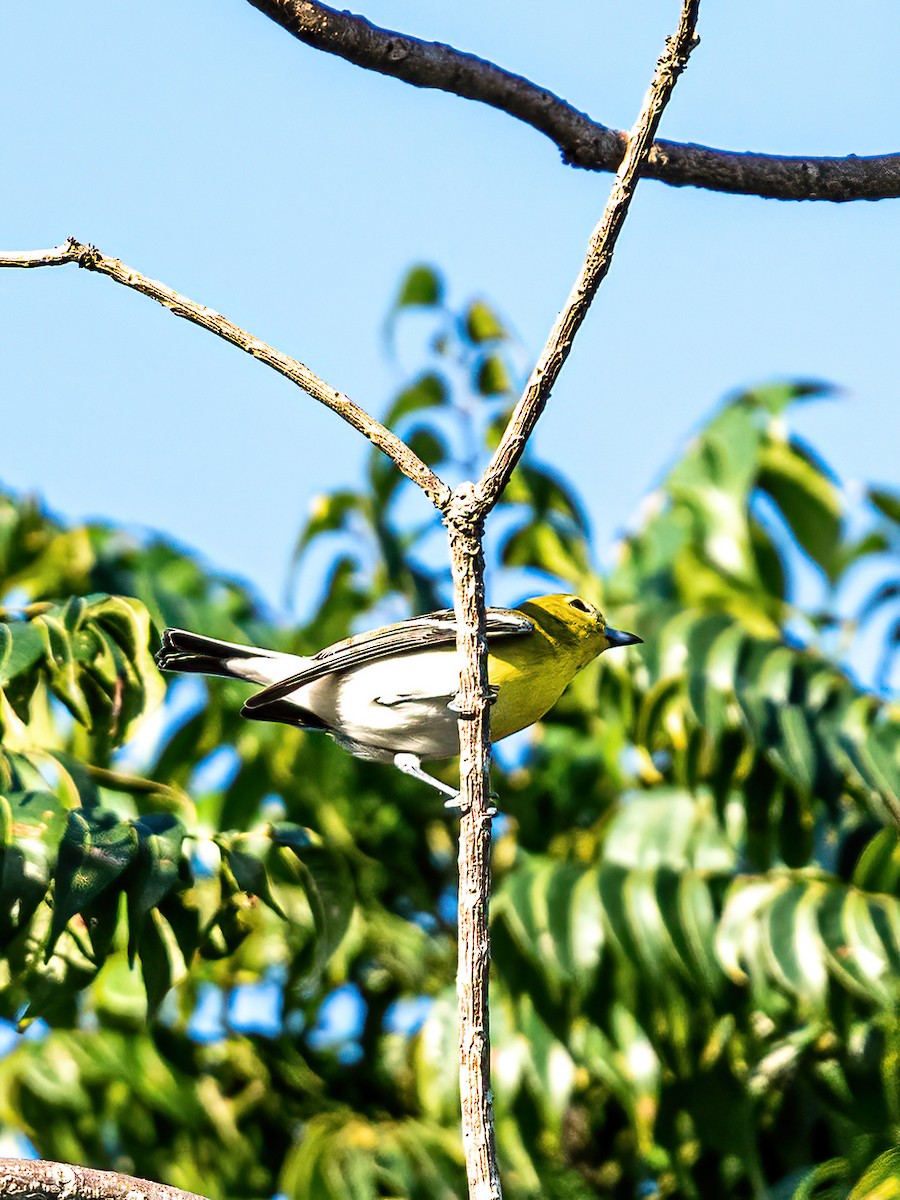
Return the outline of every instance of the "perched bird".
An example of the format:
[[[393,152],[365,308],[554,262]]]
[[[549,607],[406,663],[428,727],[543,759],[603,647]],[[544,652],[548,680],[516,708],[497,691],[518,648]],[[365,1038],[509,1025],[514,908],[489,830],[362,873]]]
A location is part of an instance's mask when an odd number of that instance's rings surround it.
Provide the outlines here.
[[[231,677],[264,686],[243,705],[242,716],[328,732],[340,746],[359,758],[389,763],[447,796],[446,807],[458,807],[458,792],[423,771],[420,760],[454,757],[459,751],[455,699],[460,678],[455,648],[456,624],[453,610],[442,610],[354,636],[306,657],[220,641],[183,630],[166,629],[156,663],[164,670]],[[640,637],[608,627],[601,612],[578,596],[554,594],[531,599],[515,609],[488,608],[489,680],[492,695],[491,734],[495,742],[536,722],[553,706],[577,672],[607,649],[642,642]]]

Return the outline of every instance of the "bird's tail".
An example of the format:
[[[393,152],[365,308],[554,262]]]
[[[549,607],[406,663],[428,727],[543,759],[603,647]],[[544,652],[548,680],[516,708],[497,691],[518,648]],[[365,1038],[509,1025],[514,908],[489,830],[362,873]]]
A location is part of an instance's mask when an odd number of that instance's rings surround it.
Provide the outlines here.
[[[308,661],[300,656],[222,641],[187,631],[167,628],[163,633],[162,644],[156,656],[157,664],[161,670],[236,678],[268,686],[297,673]]]

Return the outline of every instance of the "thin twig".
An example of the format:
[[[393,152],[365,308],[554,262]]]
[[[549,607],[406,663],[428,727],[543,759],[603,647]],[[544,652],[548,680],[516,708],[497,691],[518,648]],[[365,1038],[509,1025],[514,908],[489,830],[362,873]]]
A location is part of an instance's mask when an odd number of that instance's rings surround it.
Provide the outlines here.
[[[122,772],[86,763],[86,770],[91,779],[100,787],[136,796],[151,796],[164,803],[167,807],[181,811],[193,811],[194,807],[189,795],[176,786],[161,783],[145,777]]]
[[[540,131],[558,146],[565,163],[597,171],[616,171],[628,143],[625,133],[602,125],[546,89],[495,64],[445,44],[430,42],[375,25],[358,15],[336,10],[316,0],[250,0],[251,4],[307,45],[333,54],[359,66],[423,88],[433,88],[492,106]],[[716,191],[790,200],[817,200],[839,202],[900,197],[900,154],[834,157],[783,156],[729,151],[693,144],[659,141],[652,147],[644,175],[675,186],[694,186]]]
[[[640,113],[630,134],[627,151],[618,170],[603,215],[592,233],[585,259],[571,291],[553,327],[508,425],[479,485],[482,516],[496,504],[524,450],[599,286],[609,269],[617,240],[648,157],[655,132],[678,77],[686,64],[693,46],[699,0],[686,0],[676,35],[668,39]]]
[[[335,412],[388,456],[403,474],[415,482],[439,509],[445,507],[451,496],[449,487],[401,440],[346,396],[336,391],[304,364],[254,337],[219,313],[195,302],[161,283],[145,276],[116,259],[106,256],[94,247],[69,238],[64,244],[50,249],[33,251],[0,251],[0,267],[38,268],[65,265],[71,263],[106,276],[157,301],[175,315],[183,318],[224,339],[281,374],[321,403]]]
[[[110,1171],[103,1171],[43,1160],[13,1159],[0,1159],[0,1198],[23,1200],[203,1200],[203,1198],[181,1189],[140,1179]]]

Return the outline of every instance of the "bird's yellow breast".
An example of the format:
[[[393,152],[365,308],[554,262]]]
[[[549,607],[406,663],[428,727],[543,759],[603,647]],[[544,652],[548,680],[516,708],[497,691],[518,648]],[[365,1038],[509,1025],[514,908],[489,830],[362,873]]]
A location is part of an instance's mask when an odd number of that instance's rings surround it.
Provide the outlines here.
[[[497,741],[536,722],[555,704],[582,664],[573,646],[556,645],[536,631],[524,637],[492,642],[489,661],[489,681],[498,691],[497,700],[491,712],[491,726],[492,740]]]

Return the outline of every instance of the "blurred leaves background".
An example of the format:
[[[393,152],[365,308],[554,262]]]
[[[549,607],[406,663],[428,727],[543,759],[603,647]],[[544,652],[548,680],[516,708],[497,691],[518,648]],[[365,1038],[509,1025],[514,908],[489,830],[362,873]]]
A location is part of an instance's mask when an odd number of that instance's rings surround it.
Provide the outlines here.
[[[497,1137],[510,1197],[857,1197],[894,1194],[900,1105],[897,974],[900,963],[900,710],[889,698],[900,634],[900,493],[875,484],[852,495],[791,428],[792,407],[827,395],[823,384],[795,381],[726,398],[660,478],[606,569],[599,570],[584,512],[563,472],[526,457],[491,522],[488,545],[490,599],[504,604],[555,589],[579,591],[646,644],[591,665],[532,736],[498,752],[492,1027]],[[216,1197],[454,1197],[463,1193],[455,1053],[455,829],[437,799],[395,771],[349,758],[325,738],[238,718],[246,688],[231,681],[162,680],[151,659],[163,625],[305,653],[367,626],[447,604],[450,587],[441,526],[412,487],[374,450],[359,490],[320,496],[299,533],[291,573],[295,594],[316,597],[291,629],[275,624],[246,586],[220,577],[165,538],[137,539],[112,525],[65,526],[31,498],[0,494],[0,1007],[12,1049],[0,1062],[0,1119],[48,1158],[112,1167]],[[474,475],[493,446],[515,396],[524,357],[498,315],[482,299],[451,312],[440,274],[421,265],[404,279],[384,331],[389,346],[413,326],[422,361],[385,418],[448,480]]]

